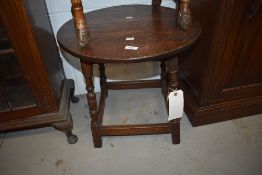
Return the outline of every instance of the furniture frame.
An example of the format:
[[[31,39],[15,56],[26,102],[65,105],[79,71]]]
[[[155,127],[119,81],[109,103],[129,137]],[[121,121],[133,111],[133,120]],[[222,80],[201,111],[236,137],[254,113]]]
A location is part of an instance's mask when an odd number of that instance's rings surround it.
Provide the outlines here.
[[[74,81],[66,79],[57,47],[51,26],[45,0],[30,1],[30,0],[6,0],[0,2],[0,132],[3,133],[20,130],[51,126],[65,133],[67,137],[68,142],[72,144],[77,142],[77,136],[72,133],[73,127],[72,117],[70,111],[70,100],[75,103],[79,100],[74,95]]]
[[[117,136],[134,135],[157,134],[166,134],[171,133],[173,145],[180,143],[180,118],[171,121],[167,123],[146,124],[128,125],[103,125],[103,117],[105,104],[105,100],[108,95],[108,90],[138,89],[141,88],[161,88],[165,103],[168,111],[168,103],[167,99],[168,93],[168,89],[177,89],[177,77],[178,67],[177,65],[178,61],[178,57],[167,61],[168,68],[166,68],[166,61],[161,61],[161,79],[157,80],[146,80],[130,81],[108,82],[106,81],[105,68],[104,64],[99,64],[100,78],[101,93],[98,108],[97,105],[96,96],[94,92],[94,85],[92,80],[93,76],[93,63],[83,61],[81,62],[83,74],[86,80],[86,88],[88,92],[87,96],[89,108],[89,112],[92,119],[91,124],[94,146],[97,147],[102,147],[102,136]],[[169,82],[167,85],[167,74],[169,77]]]
[[[161,1],[152,1],[153,7],[144,5],[122,6],[103,9],[88,13],[84,16],[81,0],[72,0],[72,12],[74,17],[74,21],[72,20],[63,25],[58,31],[57,38],[61,48],[73,55],[80,58],[82,71],[86,81],[87,98],[91,119],[91,127],[94,145],[97,149],[102,146],[102,136],[116,136],[150,134],[171,134],[173,143],[176,144],[180,143],[180,118],[175,119],[165,123],[127,125],[103,125],[103,117],[105,105],[105,100],[108,95],[108,90],[136,89],[143,88],[161,88],[167,108],[168,109],[167,97],[170,91],[178,88],[177,74],[178,72],[178,54],[193,44],[199,36],[200,32],[200,24],[196,21],[192,22],[189,0],[181,0],[181,9],[179,12],[172,9],[160,7]],[[104,63],[133,63],[146,62],[149,61],[161,61],[161,79],[157,80],[147,80],[107,82]],[[137,25],[141,28],[134,28],[132,24],[128,22],[126,23],[123,15],[130,14],[136,10],[138,16],[134,20],[141,18],[146,21],[135,21],[140,24],[143,23],[154,24],[152,35],[147,38],[156,39],[165,46],[157,50],[155,44],[158,42],[145,42],[145,37],[141,42],[149,48],[149,50],[141,48],[140,52],[126,52],[120,53],[122,45],[118,46],[122,36],[122,32],[129,28],[138,37],[143,26]],[[97,103],[94,91],[93,76],[93,64],[99,64],[101,93],[99,103]],[[163,22],[162,28],[167,28],[167,35],[168,39],[162,39],[166,37],[157,37],[159,33],[163,33],[161,26]],[[111,41],[109,50],[106,40]],[[178,24],[172,21],[178,19]],[[107,38],[104,42],[102,36]],[[87,28],[86,18],[89,23]],[[106,29],[106,31],[101,31],[101,29]],[[76,37],[72,34],[76,32]],[[167,16],[166,18],[161,16]]]

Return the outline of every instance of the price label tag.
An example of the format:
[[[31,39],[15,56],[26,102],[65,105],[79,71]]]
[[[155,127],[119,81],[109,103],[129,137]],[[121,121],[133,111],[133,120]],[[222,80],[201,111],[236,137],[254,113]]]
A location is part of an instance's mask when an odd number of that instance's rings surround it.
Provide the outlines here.
[[[124,17],[127,19],[133,19],[133,16],[126,16],[128,17]]]
[[[138,47],[134,46],[125,46],[125,49],[128,50],[138,50]]]
[[[136,39],[133,37],[126,37],[126,41],[131,41]]]
[[[173,120],[179,118],[181,118],[183,113],[184,107],[184,99],[183,92],[182,90],[178,90],[176,91],[170,92],[168,96],[169,108],[169,112],[168,121]]]

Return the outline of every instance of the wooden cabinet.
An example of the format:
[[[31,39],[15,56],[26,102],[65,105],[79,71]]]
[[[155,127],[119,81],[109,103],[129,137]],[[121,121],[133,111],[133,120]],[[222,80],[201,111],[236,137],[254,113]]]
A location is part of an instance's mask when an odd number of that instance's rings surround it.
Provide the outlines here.
[[[69,98],[74,90],[74,82],[65,78],[60,58],[50,23],[48,14],[44,0],[6,0],[0,2],[0,131],[3,132],[13,130],[45,126],[52,126],[67,133],[69,143],[76,143],[77,137],[72,134],[72,120],[69,110]],[[74,102],[78,100],[71,95]]]
[[[202,27],[202,33],[200,39],[191,52],[184,55],[180,65],[180,80],[185,93],[185,111],[194,126],[200,125],[256,114],[262,112],[262,19],[262,4],[261,0],[222,0],[220,1],[216,0],[212,1],[208,0],[194,0],[192,3],[192,12],[196,18],[200,20]]]

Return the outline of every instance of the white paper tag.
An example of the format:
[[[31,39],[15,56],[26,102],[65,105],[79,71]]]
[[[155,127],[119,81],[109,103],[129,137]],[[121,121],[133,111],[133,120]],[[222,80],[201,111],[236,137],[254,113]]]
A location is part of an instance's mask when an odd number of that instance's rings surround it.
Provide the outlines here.
[[[133,19],[133,16],[126,16],[128,17],[124,17],[127,19]]]
[[[128,41],[131,41],[135,39],[134,37],[126,37],[127,42]]]
[[[134,46],[125,46],[125,49],[128,50],[138,50],[138,47]]]
[[[169,106],[169,112],[168,121],[179,118],[181,118],[183,113],[184,103],[183,91],[181,90],[177,90],[179,91],[170,92],[168,96]]]

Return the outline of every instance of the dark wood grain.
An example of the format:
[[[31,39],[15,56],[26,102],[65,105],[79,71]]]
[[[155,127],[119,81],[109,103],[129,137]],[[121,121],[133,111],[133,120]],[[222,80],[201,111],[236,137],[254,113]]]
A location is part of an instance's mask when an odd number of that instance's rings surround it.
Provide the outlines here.
[[[262,112],[262,71],[261,67],[262,63],[261,55],[262,45],[262,30],[259,29],[262,27],[262,14],[261,7],[257,6],[256,12],[251,17],[249,12],[257,1],[242,0],[244,1],[230,1],[224,0],[220,1],[196,0],[192,2],[191,8],[194,16],[200,20],[202,27],[202,34],[197,44],[192,47],[191,52],[185,52],[183,57],[180,61],[180,70],[181,80],[180,84],[185,92],[185,110],[193,125],[195,126],[242,117]]]
[[[177,77],[178,67],[178,59],[177,57],[173,59],[167,61],[167,70],[169,85],[171,91],[175,91],[177,89],[178,83]]]
[[[181,120],[179,117],[178,119],[172,120],[169,122],[171,125],[171,130],[172,128],[171,135],[173,144],[179,144],[180,142],[180,120]]]
[[[151,124],[125,125],[120,125],[106,126],[106,125],[102,127],[102,132],[103,136],[117,136],[134,135],[138,135],[157,134],[164,134],[171,133],[171,128],[169,123],[159,123],[157,124]]]
[[[114,90],[127,89],[131,89],[148,88],[160,88],[161,86],[161,81],[159,80],[137,80],[135,81],[124,81],[112,82],[108,82],[107,84],[107,88],[110,89]]]
[[[104,64],[99,64],[100,79],[100,87],[103,88],[103,86],[106,86],[107,80],[106,73],[105,72],[105,68]],[[106,88],[106,92],[105,95],[108,96],[108,92]]]
[[[57,38],[60,45],[64,50],[77,57],[87,61],[101,63],[107,63],[111,62],[124,63],[137,62],[170,58],[175,54],[187,48],[196,41],[200,33],[200,25],[195,19],[192,23],[192,27],[188,30],[184,30],[179,27],[175,21],[177,21],[177,14],[175,10],[170,8],[164,7],[153,8],[152,6],[144,5],[128,5],[102,9],[87,13],[86,16],[91,35],[91,39],[88,45],[83,48],[79,47],[75,35],[71,34],[75,32],[74,27],[73,20],[66,23],[60,28],[57,34]],[[124,50],[127,45],[135,46],[139,47],[137,51],[129,50]],[[131,36],[135,36],[135,40],[130,42],[126,42],[126,38]],[[132,15],[133,19],[126,19],[126,17],[130,17]]]

